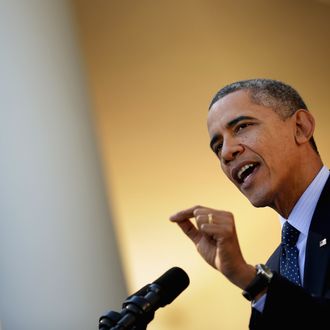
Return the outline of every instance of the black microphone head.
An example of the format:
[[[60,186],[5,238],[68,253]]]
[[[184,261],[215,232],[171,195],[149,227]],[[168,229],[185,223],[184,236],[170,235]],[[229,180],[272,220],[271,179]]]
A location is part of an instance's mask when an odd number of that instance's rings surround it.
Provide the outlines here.
[[[173,267],[163,274],[163,275],[153,282],[153,284],[157,284],[160,288],[160,297],[159,306],[162,307],[172,302],[183,290],[187,288],[190,282],[188,275],[185,271],[178,267]]]

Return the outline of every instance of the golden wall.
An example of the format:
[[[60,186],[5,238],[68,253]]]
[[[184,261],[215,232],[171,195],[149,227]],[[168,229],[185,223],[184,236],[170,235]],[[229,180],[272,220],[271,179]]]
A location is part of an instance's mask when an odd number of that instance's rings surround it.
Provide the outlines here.
[[[330,85],[330,5],[325,1],[300,0],[294,1],[230,0],[139,0],[74,0],[73,5],[77,20],[93,102],[98,138],[108,185],[109,197],[114,216],[129,289],[133,292],[156,278],[173,266],[182,267],[189,275],[192,284],[170,305],[158,311],[148,329],[159,330],[247,329],[250,305],[241,295],[240,290],[231,284],[221,275],[204,263],[191,243],[176,226],[168,221],[168,217],[178,210],[199,204],[230,211],[235,214],[238,233],[245,258],[250,263],[265,262],[279,242],[280,233],[277,216],[271,209],[255,209],[229,182],[221,172],[217,161],[208,146],[209,142],[206,126],[206,120],[208,105],[214,93],[225,84],[237,80],[258,77],[279,79],[292,85],[300,92],[316,118],[316,140],[325,163],[330,167],[330,155],[328,151],[330,115],[329,89]]]

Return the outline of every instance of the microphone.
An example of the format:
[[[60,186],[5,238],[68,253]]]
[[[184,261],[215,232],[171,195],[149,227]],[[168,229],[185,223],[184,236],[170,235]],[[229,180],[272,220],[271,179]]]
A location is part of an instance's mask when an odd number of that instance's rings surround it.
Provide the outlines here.
[[[112,311],[99,318],[99,330],[130,330],[128,329],[141,330],[146,329],[147,324],[153,319],[155,311],[159,308],[171,303],[189,284],[189,278],[185,271],[178,267],[173,267],[166,272],[152,283],[145,286],[129,297],[125,300],[122,306],[123,310],[119,313]]]

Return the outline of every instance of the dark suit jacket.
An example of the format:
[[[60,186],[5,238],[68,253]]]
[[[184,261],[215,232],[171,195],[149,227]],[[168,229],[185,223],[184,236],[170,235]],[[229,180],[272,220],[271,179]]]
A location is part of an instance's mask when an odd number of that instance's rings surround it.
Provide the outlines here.
[[[307,240],[305,263],[303,288],[293,284],[278,274],[279,268],[280,245],[275,251],[267,263],[274,272],[274,276],[269,286],[263,313],[261,314],[253,308],[250,321],[250,329],[256,330],[273,329],[289,329],[293,330],[298,329],[330,329],[330,177],[329,177],[322,192],[314,213],[311,223]],[[320,247],[320,240],[327,239],[327,244]]]

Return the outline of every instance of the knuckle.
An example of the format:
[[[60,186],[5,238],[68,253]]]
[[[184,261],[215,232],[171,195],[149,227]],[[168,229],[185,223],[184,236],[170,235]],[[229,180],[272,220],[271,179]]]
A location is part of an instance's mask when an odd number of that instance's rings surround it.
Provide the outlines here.
[[[225,211],[225,213],[226,217],[231,218],[233,218],[233,214],[231,212]]]
[[[196,205],[194,208],[193,214],[195,215],[193,216],[198,216],[200,213],[202,209],[203,208],[199,205]]]

